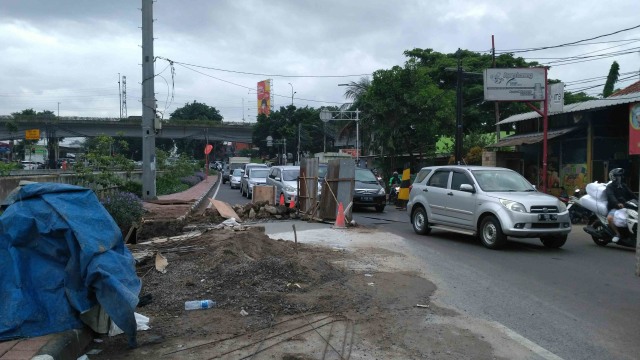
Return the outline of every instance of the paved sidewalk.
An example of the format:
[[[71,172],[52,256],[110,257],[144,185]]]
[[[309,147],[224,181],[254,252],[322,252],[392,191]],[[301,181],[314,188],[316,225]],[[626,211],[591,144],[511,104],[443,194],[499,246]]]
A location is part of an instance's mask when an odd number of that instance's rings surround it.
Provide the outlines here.
[[[44,355],[38,359],[74,360],[83,355],[85,349],[93,338],[93,333],[89,328],[73,330],[38,337],[13,340],[0,342],[0,360],[28,360],[38,355]],[[145,202],[144,207],[151,212],[150,220],[154,219],[153,214],[175,214],[175,218],[184,218],[194,209],[207,200],[206,195],[217,183],[219,176],[211,175],[205,180],[182,192],[158,197],[158,203]],[[166,203],[165,206],[159,203]],[[171,211],[166,211],[170,207]]]

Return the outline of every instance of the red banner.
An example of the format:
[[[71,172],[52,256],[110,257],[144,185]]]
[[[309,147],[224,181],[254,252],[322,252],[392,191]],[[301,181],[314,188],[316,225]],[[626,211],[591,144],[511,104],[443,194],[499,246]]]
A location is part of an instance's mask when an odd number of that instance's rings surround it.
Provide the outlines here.
[[[266,81],[261,81],[257,83],[257,95],[258,115],[262,114],[269,115],[270,113],[270,80],[264,80]]]
[[[635,104],[630,104],[629,113],[629,155],[636,155],[640,154],[640,102]]]

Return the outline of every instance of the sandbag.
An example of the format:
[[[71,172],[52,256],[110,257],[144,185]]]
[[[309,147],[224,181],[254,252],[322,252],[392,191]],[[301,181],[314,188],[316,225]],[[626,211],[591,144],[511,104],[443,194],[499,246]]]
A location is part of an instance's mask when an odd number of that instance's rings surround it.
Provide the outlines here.
[[[607,204],[606,200],[597,200],[590,195],[585,195],[579,199],[580,205],[589,210],[602,216],[606,216],[608,212],[607,209]]]
[[[603,201],[605,202],[607,201],[606,194],[606,185],[607,184],[594,182],[595,183],[590,183],[586,185],[586,191],[588,195],[599,201]]]

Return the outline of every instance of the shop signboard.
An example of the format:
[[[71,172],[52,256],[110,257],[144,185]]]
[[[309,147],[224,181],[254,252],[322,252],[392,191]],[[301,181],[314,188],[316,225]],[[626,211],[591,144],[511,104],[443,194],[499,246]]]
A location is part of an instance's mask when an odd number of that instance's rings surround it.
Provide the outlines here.
[[[517,101],[524,102],[545,100],[546,93],[545,68],[491,68],[484,70],[484,99],[487,101]]]

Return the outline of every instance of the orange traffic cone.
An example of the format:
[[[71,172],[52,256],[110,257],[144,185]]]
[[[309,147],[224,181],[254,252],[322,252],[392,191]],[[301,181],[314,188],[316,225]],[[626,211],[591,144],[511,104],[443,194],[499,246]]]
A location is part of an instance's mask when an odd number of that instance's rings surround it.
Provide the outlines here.
[[[344,228],[346,227],[345,222],[345,218],[343,204],[341,203],[339,203],[338,209],[338,213],[336,219],[334,227],[339,228]]]
[[[280,195],[279,204],[280,206],[284,206],[285,205],[285,201],[284,196],[283,194]]]
[[[294,209],[295,207],[295,203],[294,199],[291,199],[290,204],[289,202],[289,207],[290,209]]]

